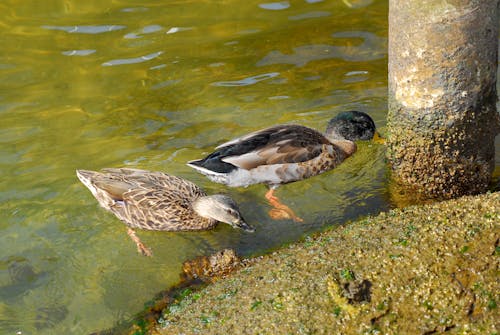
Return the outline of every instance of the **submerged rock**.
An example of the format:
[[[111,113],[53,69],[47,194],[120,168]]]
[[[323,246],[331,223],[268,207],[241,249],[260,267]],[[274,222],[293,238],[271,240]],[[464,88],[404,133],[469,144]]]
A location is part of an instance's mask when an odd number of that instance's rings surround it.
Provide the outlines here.
[[[203,281],[212,281],[216,278],[225,276],[237,267],[240,263],[240,258],[238,257],[233,249],[225,249],[208,256],[201,256],[191,260],[185,261],[183,264],[183,281],[189,281],[199,279]]]

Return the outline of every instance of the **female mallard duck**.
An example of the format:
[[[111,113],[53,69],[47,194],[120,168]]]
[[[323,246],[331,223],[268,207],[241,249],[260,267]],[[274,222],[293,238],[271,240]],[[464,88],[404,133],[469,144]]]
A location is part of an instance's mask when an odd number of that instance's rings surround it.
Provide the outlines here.
[[[252,233],[255,229],[246,223],[240,213],[237,205],[230,197],[219,194],[208,196],[203,190],[193,183],[184,179],[164,173],[125,168],[108,168],[99,172],[84,170],[76,170],[77,175],[81,182],[90,190],[101,206],[114,214],[128,226],[128,235],[136,242],[139,252],[149,256],[151,252],[138,238],[132,228],[166,231],[183,231],[204,230],[212,228],[220,221]]]
[[[266,183],[270,188],[266,194],[266,198],[274,208],[269,214],[274,218],[291,218],[297,221],[302,221],[291,209],[280,203],[278,198],[272,193],[281,184],[293,182],[314,176],[334,168],[355,152],[357,147],[354,141],[359,140],[371,140],[375,134],[375,124],[371,117],[365,113],[356,111],[350,111],[342,113],[331,119],[324,134],[308,127],[290,124],[278,125],[251,133],[222,144],[217,147],[215,151],[203,159],[190,161],[188,165],[206,176],[212,181],[225,184],[232,187],[243,186],[260,183]]]

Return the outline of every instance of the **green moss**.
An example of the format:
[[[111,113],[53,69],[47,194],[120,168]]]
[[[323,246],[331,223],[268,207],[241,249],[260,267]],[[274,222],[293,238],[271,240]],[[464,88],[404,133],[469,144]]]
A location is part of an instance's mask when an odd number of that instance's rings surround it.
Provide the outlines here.
[[[136,328],[134,332],[133,331],[133,335],[146,335],[147,333],[147,323],[146,321],[141,319],[142,320],[137,320],[135,324]],[[137,329],[138,328],[140,329]]]
[[[309,248],[310,247],[314,246],[315,242],[312,238],[308,237],[307,237],[304,243],[304,246]]]
[[[282,311],[284,308],[283,304],[280,300],[274,299],[273,298],[270,302],[272,306],[273,309],[277,311]]]
[[[351,281],[355,279],[354,272],[348,269],[342,269],[340,272],[340,277],[347,281]]]
[[[488,302],[488,305],[487,306],[489,310],[492,310],[497,308],[497,302],[494,300],[496,299],[490,298]]]
[[[404,247],[408,246],[408,240],[406,239],[399,239],[395,244],[397,245],[404,246]]]
[[[406,237],[410,237],[417,229],[413,224],[411,224],[405,228],[405,233]]]
[[[176,293],[175,298],[179,300],[183,300],[185,297],[189,296],[192,292],[193,291],[189,288],[186,288],[182,290],[177,294]]]
[[[260,305],[261,307],[262,301],[258,300],[257,300],[253,302],[250,308],[251,312],[252,311],[256,310]]]
[[[376,305],[376,309],[380,311],[380,310],[384,310],[387,309],[387,305],[386,301],[381,301],[380,303]]]
[[[209,324],[213,322],[212,318],[208,316],[203,315],[200,317],[200,321],[204,324]]]
[[[428,310],[432,310],[434,308],[432,304],[432,303],[427,300],[426,300],[421,304]]]
[[[218,296],[217,297],[218,300],[222,300],[230,298],[237,294],[238,290],[239,289],[232,289],[234,290],[230,290]]]

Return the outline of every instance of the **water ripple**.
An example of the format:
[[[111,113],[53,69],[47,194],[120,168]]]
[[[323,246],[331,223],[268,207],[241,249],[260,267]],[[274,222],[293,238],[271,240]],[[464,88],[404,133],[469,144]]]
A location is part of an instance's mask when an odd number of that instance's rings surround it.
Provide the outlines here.
[[[68,56],[86,56],[92,54],[96,52],[96,50],[92,49],[89,49],[85,50],[71,50],[63,51],[62,54]]]
[[[298,66],[303,66],[312,61],[319,60],[337,58],[352,62],[369,61],[383,58],[387,55],[386,46],[387,39],[380,37],[370,32],[356,31],[347,31],[332,34],[332,37],[339,38],[358,39],[362,38],[363,42],[357,45],[341,46],[323,44],[307,45],[296,47],[293,54],[285,54],[276,50],[270,52],[264,58],[257,62],[256,66],[263,66],[275,64],[292,64]]]
[[[156,89],[160,89],[165,87],[174,85],[182,81],[180,80],[167,80],[156,84],[152,86],[151,85],[151,89],[156,90]]]
[[[140,32],[126,34],[124,37],[128,39],[142,38],[143,36],[141,35],[145,34],[149,34],[154,33],[160,31],[164,29],[165,28],[160,25],[147,25],[149,26],[145,26]]]
[[[373,3],[373,0],[342,0],[347,7],[355,9],[365,7]]]
[[[154,66],[150,67],[151,70],[155,70],[163,68],[167,67],[166,66],[166,64],[161,64]]]
[[[165,33],[167,34],[171,34],[179,32],[184,31],[192,30],[194,28],[190,27],[172,27]]]
[[[288,17],[289,20],[296,21],[306,19],[322,17],[330,16],[331,14],[330,12],[326,11],[312,11],[314,12],[310,12]]]
[[[116,59],[108,61],[109,62],[102,63],[102,66],[112,66],[121,65],[132,64],[141,63],[147,61],[148,61],[157,57],[163,53],[164,52],[160,51],[154,53],[143,56],[132,58]]]
[[[123,25],[99,25],[77,26],[59,26],[43,25],[41,28],[51,30],[59,30],[64,31],[70,33],[93,34],[115,31],[120,30],[127,27]]]
[[[345,74],[345,78],[341,81],[345,83],[350,83],[361,82],[369,79],[369,72],[367,71],[351,71],[346,73]]]
[[[124,8],[120,10],[123,12],[144,12],[149,10],[148,8],[144,7],[132,7],[128,8]]]
[[[272,78],[273,78],[279,75],[279,72],[272,72],[270,73],[262,74],[250,77],[245,78],[241,80],[235,81],[225,81],[217,82],[210,84],[213,86],[223,86],[227,87],[238,86],[246,86],[254,84],[258,82]]]
[[[272,10],[281,10],[286,9],[290,7],[290,3],[287,1],[283,1],[281,2],[276,2],[259,4],[259,7],[263,9]]]
[[[286,95],[282,95],[280,96],[274,96],[267,98],[270,100],[281,100],[288,99],[291,97]]]

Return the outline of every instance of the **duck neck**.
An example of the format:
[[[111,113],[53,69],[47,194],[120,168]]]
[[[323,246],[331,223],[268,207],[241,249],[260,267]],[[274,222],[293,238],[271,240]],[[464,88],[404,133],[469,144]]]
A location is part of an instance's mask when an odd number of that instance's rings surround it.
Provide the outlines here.
[[[210,200],[208,196],[201,196],[193,201],[191,205],[195,213],[201,217],[207,219],[211,222],[216,222],[216,220],[210,217],[211,216],[207,213],[210,213],[211,205]]]

